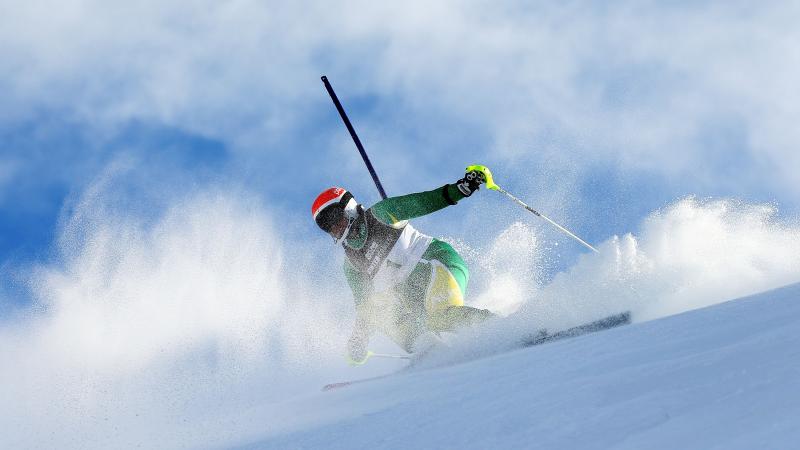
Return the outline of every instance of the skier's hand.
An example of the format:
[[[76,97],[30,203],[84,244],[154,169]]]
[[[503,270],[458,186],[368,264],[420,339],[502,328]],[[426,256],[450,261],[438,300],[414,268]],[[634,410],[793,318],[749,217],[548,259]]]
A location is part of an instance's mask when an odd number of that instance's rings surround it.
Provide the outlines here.
[[[348,362],[352,365],[359,365],[364,363],[368,357],[367,343],[357,335],[353,335],[348,341]]]
[[[474,165],[467,167],[465,176],[455,183],[461,193],[468,197],[478,190],[481,184],[487,183],[487,187],[494,189],[494,182],[493,184],[491,173],[487,167],[479,165]]]

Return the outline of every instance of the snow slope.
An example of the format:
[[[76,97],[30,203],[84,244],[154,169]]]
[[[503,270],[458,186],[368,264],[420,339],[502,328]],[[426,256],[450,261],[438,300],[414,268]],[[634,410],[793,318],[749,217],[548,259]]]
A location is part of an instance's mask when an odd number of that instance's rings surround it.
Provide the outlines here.
[[[791,442],[795,360],[793,336],[795,286],[760,297],[686,314],[695,310],[800,281],[800,223],[780,218],[775,207],[728,200],[682,199],[649,215],[638,231],[599,242],[600,254],[584,254],[564,272],[550,273],[545,269],[558,252],[536,228],[515,222],[479,249],[454,242],[474,270],[467,302],[510,315],[476,330],[463,331],[446,351],[432,353],[416,371],[336,392],[320,393],[322,384],[395,372],[403,367],[403,361],[375,360],[357,369],[346,366],[342,353],[353,320],[352,299],[340,271],[342,254],[329,251],[330,241],[289,242],[257,198],[212,190],[187,197],[151,221],[114,209],[115,196],[87,194],[61,225],[56,256],[23,272],[32,305],[0,318],[0,406],[0,449],[220,448],[541,447],[671,446],[688,442],[707,449],[714,442],[747,446],[762,438],[773,447]],[[555,331],[623,310],[631,310],[636,326],[509,354],[508,345],[541,326]],[[370,345],[373,351],[397,352],[396,346],[377,337]]]
[[[632,449],[653,448],[792,448],[800,441],[800,283],[784,288],[669,317],[535,347],[508,352],[476,360],[397,375],[335,391],[315,393],[285,402],[285,433],[260,437],[253,422],[249,438],[244,431],[242,448],[620,448]],[[240,418],[248,422],[256,411],[248,411]]]

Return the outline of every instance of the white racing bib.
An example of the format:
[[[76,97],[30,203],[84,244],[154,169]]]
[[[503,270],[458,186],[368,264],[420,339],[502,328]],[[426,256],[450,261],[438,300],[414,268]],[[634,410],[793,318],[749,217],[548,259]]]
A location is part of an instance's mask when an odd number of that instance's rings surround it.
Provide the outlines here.
[[[402,233],[392,248],[373,278],[373,288],[376,293],[384,292],[406,279],[420,261],[427,248],[432,243],[433,238],[416,230],[410,223],[406,223]]]

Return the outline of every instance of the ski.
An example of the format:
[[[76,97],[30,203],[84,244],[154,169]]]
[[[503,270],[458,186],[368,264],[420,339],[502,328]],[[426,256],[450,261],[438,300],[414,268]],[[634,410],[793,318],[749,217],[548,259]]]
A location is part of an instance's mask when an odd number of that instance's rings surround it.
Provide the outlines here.
[[[617,327],[631,323],[631,315],[630,311],[619,313],[588,323],[556,332],[551,333],[544,329],[538,331],[537,333],[529,335],[522,339],[520,347],[529,347],[600,331]],[[324,385],[321,391],[330,391],[362,383],[373,381],[394,375],[397,373],[391,373],[383,375],[355,380],[332,383]]]
[[[327,384],[323,386],[322,391],[329,391],[361,383],[378,380],[396,374],[394,373],[389,373],[389,374],[349,381],[339,382]]]
[[[602,319],[564,330],[552,333],[549,332],[545,329],[540,330],[536,333],[525,337],[521,343],[521,347],[528,347],[542,344],[554,341],[613,328],[631,323],[631,314],[629,310],[624,312],[609,316]]]

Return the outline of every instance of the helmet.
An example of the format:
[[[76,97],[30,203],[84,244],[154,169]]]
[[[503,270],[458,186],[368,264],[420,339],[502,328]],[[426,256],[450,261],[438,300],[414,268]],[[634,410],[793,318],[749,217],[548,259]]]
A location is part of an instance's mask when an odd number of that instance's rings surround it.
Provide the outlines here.
[[[348,222],[347,226],[341,237],[336,239],[337,244],[346,237],[353,223],[358,218],[358,205],[352,194],[346,190],[340,187],[332,187],[319,194],[313,203],[311,211],[313,219],[321,229],[327,232],[331,232],[333,226],[339,222],[342,217],[346,217]]]

